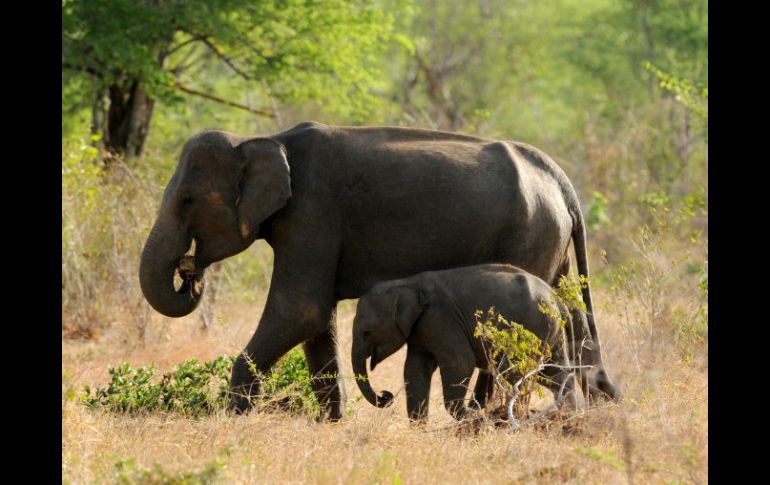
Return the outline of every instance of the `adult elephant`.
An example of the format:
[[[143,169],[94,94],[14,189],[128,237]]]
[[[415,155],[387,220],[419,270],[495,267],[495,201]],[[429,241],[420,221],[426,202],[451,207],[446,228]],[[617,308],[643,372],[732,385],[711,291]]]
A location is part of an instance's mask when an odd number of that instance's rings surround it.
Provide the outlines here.
[[[178,166],[165,191],[158,217],[142,252],[139,281],[146,300],[161,314],[178,318],[193,311],[201,299],[205,267],[244,250],[257,239],[265,239],[274,249],[274,270],[266,305],[255,333],[234,364],[231,383],[233,408],[241,412],[251,407],[248,398],[260,389],[252,369],[266,371],[292,347],[302,343],[311,372],[326,375],[339,373],[335,313],[338,300],[359,297],[379,281],[400,278],[426,271],[491,262],[512,263],[554,285],[569,268],[568,246],[573,239],[579,273],[588,276],[584,224],[576,193],[566,175],[547,155],[530,145],[421,129],[389,127],[339,127],[310,122],[269,137],[244,137],[221,131],[205,131],[191,138],[184,146]],[[343,388],[336,378],[315,379],[314,388],[324,414],[335,420],[342,416]],[[588,319],[594,346],[600,345],[592,315]],[[589,288],[582,293],[590,316],[592,309]],[[185,281],[178,290],[173,283],[177,272]],[[489,379],[480,379],[476,390],[489,388]],[[195,240],[195,256],[185,256]]]

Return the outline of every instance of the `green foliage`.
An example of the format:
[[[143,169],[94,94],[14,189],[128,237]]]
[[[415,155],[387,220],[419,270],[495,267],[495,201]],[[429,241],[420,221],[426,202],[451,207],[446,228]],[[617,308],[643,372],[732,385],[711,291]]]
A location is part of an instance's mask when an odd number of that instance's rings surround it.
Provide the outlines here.
[[[526,418],[532,391],[542,392],[538,386],[538,373],[542,365],[551,358],[552,350],[549,342],[544,342],[522,324],[506,320],[501,314],[497,313],[493,307],[488,310],[485,318],[483,310],[477,310],[474,336],[480,339],[490,361],[495,363],[491,370],[506,399],[514,396],[513,383],[522,378],[514,409],[515,414],[520,418]],[[549,301],[541,301],[538,306],[539,311],[548,317],[563,330],[572,317],[571,312],[585,312],[586,308],[582,298],[582,291],[589,282],[585,276],[572,274],[561,276],[558,285]]]
[[[563,309],[567,310],[566,316],[571,319],[571,311],[587,312],[586,306],[582,299],[582,290],[587,287],[589,280],[584,276],[571,273],[566,276],[560,276],[557,287],[548,302],[542,300],[538,306],[538,310],[543,314],[547,316],[553,321],[559,324],[560,328],[564,329],[567,323]]]
[[[231,453],[230,448],[226,448],[201,468],[173,473],[167,471],[159,464],[155,464],[149,469],[139,466],[134,458],[125,459],[117,461],[114,466],[114,478],[116,483],[122,485],[208,485],[221,481],[220,473],[226,466],[226,459]]]
[[[647,224],[642,229],[653,233],[660,233],[686,231],[685,236],[691,243],[695,243],[700,236],[700,231],[693,229],[699,219],[707,219],[707,202],[705,190],[702,186],[691,192],[679,197],[660,191],[641,194],[638,198],[640,212],[645,215]]]
[[[144,366],[133,369],[127,362],[116,368],[109,368],[111,380],[106,388],[98,387],[94,390],[86,386],[82,397],[83,403],[92,408],[101,408],[114,412],[136,413],[141,412],[171,412],[188,416],[199,417],[226,409],[229,395],[229,382],[235,357],[221,356],[213,360],[204,362],[193,359],[183,362],[158,380],[153,366]],[[318,409],[311,385],[311,377],[304,357],[300,349],[292,349],[270,372],[263,376],[261,396],[256,404],[271,405],[277,402],[285,409],[295,412],[310,412]]]
[[[474,336],[480,338],[491,365],[491,371],[502,391],[501,398],[506,399],[516,396],[517,400],[514,411],[519,418],[526,418],[532,393],[539,392],[537,371],[541,363],[551,355],[550,345],[542,341],[533,333],[520,324],[507,320],[492,307],[487,312],[486,318],[482,310],[477,310],[475,315],[477,324],[474,330]],[[516,393],[513,386],[520,378],[521,382]]]
[[[593,191],[593,198],[587,208],[586,223],[589,229],[593,229],[610,222],[607,212],[607,208],[608,200],[601,192]]]
[[[88,385],[84,390],[84,403],[93,408],[100,407],[116,412],[152,412],[161,411],[174,412],[194,416],[201,416],[225,408],[229,387],[229,379],[234,358],[222,355],[216,359],[202,363],[195,359],[188,360],[177,366],[172,372],[164,374],[158,382],[153,382],[156,372],[153,366],[144,366],[134,369],[127,362],[115,368],[109,368],[111,380],[106,388],[97,387],[93,393]]]
[[[701,118],[708,119],[708,88],[704,86],[699,86],[691,80],[687,79],[680,79],[657,68],[649,62],[643,66],[657,78],[659,87],[675,95],[675,99],[681,103]]]
[[[507,320],[492,307],[487,312],[486,319],[482,311],[478,310],[475,315],[477,322],[474,332],[475,337],[483,339],[484,344],[489,346],[491,360],[498,361],[501,356],[506,357],[510,363],[513,372],[523,375],[537,368],[542,358],[550,356],[550,346],[544,343],[533,333],[520,324],[512,321]]]
[[[295,348],[286,355],[269,374],[263,377],[264,394],[261,399],[269,406],[276,406],[292,412],[309,414],[318,411],[319,406],[311,385],[313,379],[303,353],[299,348]],[[331,377],[328,375],[323,375],[318,378]]]
[[[89,132],[89,127],[91,114],[90,105],[92,100],[89,95],[93,89],[92,82],[81,76],[69,76],[63,72],[62,75],[62,116],[61,120],[62,126],[62,138],[68,138],[81,136]]]
[[[384,10],[373,0],[332,0],[321,2],[310,0],[274,0],[255,2],[240,0],[194,0],[182,2],[137,2],[132,0],[98,1],[69,0],[62,4],[62,65],[71,76],[89,78],[96,82],[95,90],[108,86],[129,86],[137,81],[154,98],[173,103],[181,100],[180,84],[189,85],[198,79],[197,72],[202,66],[223,65],[228,72],[259,87],[269,86],[270,95],[285,101],[313,99],[326,101],[329,109],[360,115],[370,112],[376,100],[368,90],[378,85],[379,73],[378,57],[387,47],[393,28],[393,12]]]
[[[560,276],[555,292],[556,297],[568,310],[586,312],[586,306],[582,299],[583,290],[586,289],[589,283],[589,279],[583,275],[578,275],[571,273],[567,275]]]

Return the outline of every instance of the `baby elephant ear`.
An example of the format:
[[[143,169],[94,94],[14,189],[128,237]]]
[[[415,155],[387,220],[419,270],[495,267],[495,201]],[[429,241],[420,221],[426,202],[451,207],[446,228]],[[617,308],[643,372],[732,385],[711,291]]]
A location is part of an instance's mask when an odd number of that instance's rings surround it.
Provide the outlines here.
[[[405,339],[410,335],[414,324],[425,309],[429,303],[425,293],[420,289],[414,288],[407,286],[401,286],[393,289],[394,299],[394,318],[396,326],[398,327]]]
[[[255,238],[260,224],[278,210],[285,206],[291,196],[290,177],[290,170],[283,146],[274,140],[267,138],[255,138],[246,141],[235,147],[241,160],[241,174],[238,186],[239,194],[237,201],[238,225],[243,239]]]

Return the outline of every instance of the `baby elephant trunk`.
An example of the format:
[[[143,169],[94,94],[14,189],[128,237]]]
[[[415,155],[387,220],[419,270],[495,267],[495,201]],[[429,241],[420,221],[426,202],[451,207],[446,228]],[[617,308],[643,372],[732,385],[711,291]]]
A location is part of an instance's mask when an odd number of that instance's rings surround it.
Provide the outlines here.
[[[353,369],[357,385],[365,398],[371,404],[377,407],[384,408],[392,403],[393,394],[388,391],[383,391],[382,395],[378,397],[374,391],[369,380],[366,364],[366,360],[369,356],[367,352],[354,348],[353,355]]]

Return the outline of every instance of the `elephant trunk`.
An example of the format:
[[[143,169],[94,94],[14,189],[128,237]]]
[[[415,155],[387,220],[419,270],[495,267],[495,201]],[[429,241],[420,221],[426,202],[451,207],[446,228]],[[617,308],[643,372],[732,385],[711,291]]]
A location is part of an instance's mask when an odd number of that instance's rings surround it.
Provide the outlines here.
[[[145,298],[156,311],[170,317],[181,317],[190,313],[196,308],[202,297],[204,268],[197,265],[194,257],[185,256],[193,239],[182,232],[169,230],[172,225],[159,218],[153,227],[142,252],[139,271],[140,286]],[[174,276],[178,270],[183,281],[178,291],[174,286]]]
[[[377,407],[384,408],[392,403],[393,394],[388,391],[383,391],[382,395],[378,397],[374,391],[369,380],[366,364],[366,359],[369,357],[368,352],[364,351],[354,344],[353,355],[353,370],[356,382],[363,395],[369,403]]]

